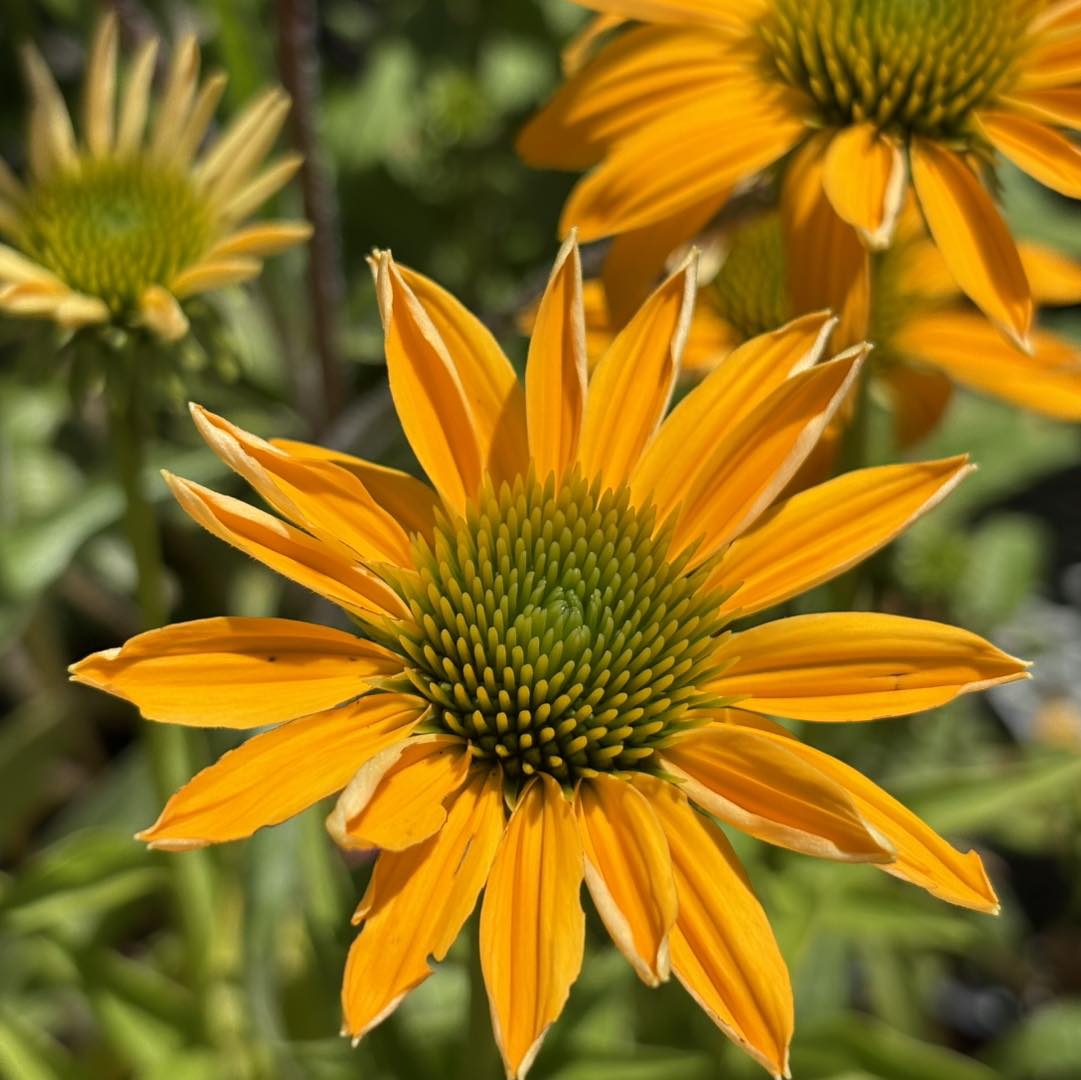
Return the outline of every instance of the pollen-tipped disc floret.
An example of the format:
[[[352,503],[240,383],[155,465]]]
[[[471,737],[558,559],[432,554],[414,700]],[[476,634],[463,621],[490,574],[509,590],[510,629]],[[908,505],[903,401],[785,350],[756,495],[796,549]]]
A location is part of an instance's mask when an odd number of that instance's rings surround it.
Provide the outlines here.
[[[74,290],[103,299],[118,314],[135,305],[141,292],[150,285],[166,285],[175,274],[203,254],[211,237],[212,221],[206,199],[199,194],[186,174],[143,155],[84,159],[34,185],[29,191],[19,225],[22,249]]]
[[[868,121],[893,132],[963,137],[970,112],[985,102],[1007,79],[1023,42],[1024,27],[1032,8],[1021,0],[775,0],[759,28],[765,47],[764,62],[770,73],[811,96],[826,124],[846,124]]]
[[[523,478],[496,491],[489,485],[461,519],[438,522],[432,542],[416,541],[417,577],[402,587],[412,617],[399,625],[399,645],[409,657],[411,683],[432,705],[436,726],[469,741],[475,755],[500,762],[509,779],[546,771],[565,784],[591,772],[652,768],[656,749],[673,733],[701,720],[695,710],[713,703],[697,688],[712,669],[720,597],[704,586],[707,567],[687,572],[687,555],[668,560],[669,532],[655,529],[655,512],[632,507],[627,489],[601,491],[575,474],[559,485]]]

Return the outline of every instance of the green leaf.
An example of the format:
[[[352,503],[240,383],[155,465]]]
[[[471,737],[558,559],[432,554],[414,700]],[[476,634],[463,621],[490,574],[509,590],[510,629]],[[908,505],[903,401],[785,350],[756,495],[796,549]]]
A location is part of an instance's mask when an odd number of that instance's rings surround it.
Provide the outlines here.
[[[986,1056],[999,1071],[999,1075],[1031,1078],[1038,1080],[1072,1080],[1081,1074],[1081,999],[1050,1002],[1037,1010],[1021,1024],[1019,1028],[1002,1039]]]

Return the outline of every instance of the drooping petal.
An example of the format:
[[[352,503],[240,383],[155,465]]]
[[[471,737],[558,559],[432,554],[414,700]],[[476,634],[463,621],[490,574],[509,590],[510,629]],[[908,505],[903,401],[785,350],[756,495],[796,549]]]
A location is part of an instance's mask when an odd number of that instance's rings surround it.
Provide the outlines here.
[[[847,473],[797,494],[773,508],[725,551],[711,580],[711,586],[737,589],[721,604],[723,609],[749,614],[802,593],[852,567],[889,542],[915,520],[938,504],[972,469],[966,455],[938,461],[867,468]]]
[[[297,458],[193,403],[190,407],[195,424],[211,449],[230,467],[251,484],[272,507],[346,557],[385,561],[400,566],[410,566],[411,552],[408,536],[396,519],[376,502],[359,479],[331,462]]]
[[[951,150],[939,146],[929,139],[913,137],[910,151],[914,185],[930,230],[951,272],[965,293],[991,318],[1022,345],[1028,340],[1033,310],[1029,286],[1015,245],[991,198],[967,164]]]
[[[621,327],[630,319],[646,299],[675,251],[694,237],[710,221],[721,206],[727,202],[731,192],[726,190],[712,195],[702,202],[685,208],[670,217],[641,228],[622,233],[613,238],[602,268],[602,279],[613,326]]]
[[[988,913],[998,912],[998,901],[979,856],[974,850],[962,854],[907,808],[859,772],[835,758],[787,736],[759,728],[756,733],[759,738],[771,741],[831,778],[846,790],[861,815],[892,843],[896,850],[896,860],[879,868],[888,873],[926,889],[933,895],[945,901]]]
[[[579,457],[586,478],[601,477],[606,486],[616,489],[628,479],[668,408],[693,314],[696,279],[696,258],[690,257],[646,302],[629,324],[619,333],[596,367],[589,387],[589,398],[582,427]]]
[[[831,310],[838,315],[839,323],[833,338],[835,346],[846,347],[866,339],[870,328],[871,280],[870,256],[856,231],[840,217],[827,195],[824,185],[825,162],[829,136],[824,132],[806,142],[793,156],[786,169],[781,188],[780,213],[785,244],[788,293],[795,311]]]
[[[794,1025],[792,990],[788,973],[768,921],[730,845],[721,830],[689,807],[684,796],[671,784],[641,774],[633,781],[650,803],[666,835],[670,849],[679,902],[677,922],[671,933],[671,959],[673,972],[716,1025],[776,1077],[788,1076],[788,1048]]]
[[[960,695],[1026,677],[1027,664],[1006,654],[975,634],[936,622],[878,613],[832,613],[790,617],[751,628],[725,638],[714,659],[731,664],[710,686],[717,694],[739,698],[742,709],[796,719],[819,721],[858,721],[903,715],[940,706]]]
[[[560,88],[549,103],[525,125],[517,140],[517,151],[529,165],[551,168],[580,169],[595,165],[614,144],[708,91],[733,67],[724,54],[724,38],[700,29],[642,26],[618,36]]]
[[[377,290],[385,334],[388,380],[403,429],[424,470],[448,504],[460,512],[481,483],[483,463],[472,411],[443,339],[387,251],[377,255]]]
[[[282,521],[239,500],[218,494],[200,485],[165,473],[165,478],[177,500],[187,513],[211,533],[268,566],[361,617],[386,613],[404,615],[406,609],[397,594],[381,579],[364,567]]]
[[[800,468],[858,376],[866,351],[865,347],[789,378],[719,441],[684,480],[686,494],[673,542],[673,551],[700,542],[693,560],[700,563],[747,528],[766,510]]]
[[[434,522],[436,508],[439,504],[439,496],[428,485],[405,472],[369,461],[341,451],[293,440],[276,438],[270,440],[271,444],[301,459],[330,461],[356,475],[379,504],[394,516],[408,533],[418,533],[425,536],[430,535]]]
[[[1058,305],[1067,306],[1081,303],[1081,265],[1075,260],[1054,249],[1034,243],[1022,243],[1018,245],[1021,259],[1032,290],[1034,300],[1041,305]]]
[[[698,467],[719,439],[736,428],[740,421],[791,376],[818,362],[835,322],[824,312],[798,318],[779,330],[756,337],[735,349],[695,388],[683,398],[663,424],[654,440],[649,444],[632,476],[632,493],[638,504],[651,498],[662,516],[674,509],[686,494],[686,477]]]
[[[168,342],[177,341],[185,335],[189,328],[189,322],[176,297],[169,290],[158,285],[152,285],[143,289],[138,299],[138,320],[162,340]]]
[[[156,823],[136,836],[156,849],[181,850],[248,837],[259,828],[280,823],[344,787],[355,772],[374,754],[407,737],[422,717],[427,703],[403,694],[371,694],[340,708],[293,720],[251,738],[202,771],[170,798]]]
[[[366,922],[350,951],[345,970],[342,993],[344,1032],[358,1039],[392,1013],[407,992],[430,976],[429,957],[441,962],[469,915],[486,880],[504,829],[502,778],[498,769],[476,770],[470,781],[450,800],[445,825],[430,838],[403,851],[380,854],[369,888],[354,920]]]
[[[514,369],[489,330],[454,297],[428,278],[405,267],[398,267],[402,277],[432,322],[445,345],[470,407],[483,465],[495,482],[510,481],[527,470],[529,458],[526,431],[524,394]]]
[[[957,311],[915,317],[897,333],[894,344],[898,350],[936,368],[971,388],[1063,420],[1081,421],[1081,352],[1076,344],[1040,330],[1032,335],[1032,356],[1026,356],[1001,338],[989,324],[973,313]]]
[[[668,935],[676,917],[678,904],[667,840],[644,795],[621,778],[599,774],[580,784],[576,801],[577,820],[585,859],[585,878],[596,907],[614,942],[646,984],[654,987],[669,977]]]
[[[861,814],[841,786],[785,749],[755,732],[733,725],[713,724],[681,736],[662,751],[662,769],[676,778],[686,796],[712,815],[760,839],[816,857],[855,862],[887,863],[895,856],[891,845]]]
[[[94,157],[103,157],[112,150],[115,106],[117,48],[118,38],[115,12],[110,12],[99,22],[90,50],[85,81],[83,108],[83,127],[88,148]]]
[[[583,415],[585,410],[588,363],[586,351],[581,266],[576,238],[573,234],[563,245],[557,257],[545,292],[538,308],[528,351],[525,381],[529,450],[539,478],[544,479],[552,472],[559,479],[573,461],[578,448]]]
[[[791,100],[744,74],[734,74],[691,104],[667,114],[618,144],[604,161],[578,183],[562,211],[561,230],[577,227],[583,242],[646,226],[670,217],[742,182],[781,158],[799,138],[805,128]]]
[[[907,172],[901,146],[893,139],[879,132],[873,124],[866,122],[844,128],[832,138],[823,161],[823,186],[833,208],[842,219],[858,230],[871,249],[879,250],[889,246],[898,219],[907,185]]]
[[[401,851],[427,839],[439,830],[446,820],[445,802],[464,784],[469,769],[470,755],[468,744],[453,735],[413,736],[377,754],[362,766],[342,793],[327,821],[327,829],[339,847]]]
[[[953,385],[950,379],[940,372],[903,363],[893,363],[883,367],[878,373],[888,395],[893,414],[893,424],[899,446],[904,449],[914,446],[933,431],[941,421],[952,399]]]
[[[480,920],[480,946],[482,967],[490,1002],[495,1036],[510,1080],[524,1080],[538,1052],[547,1029],[559,1015],[581,966],[584,944],[584,915],[578,898],[583,875],[583,858],[573,811],[556,780],[543,772],[530,782],[519,799],[493,863],[485,893]]]
[[[995,147],[1021,169],[1046,186],[1071,198],[1081,197],[1081,152],[1075,144],[1044,123],[1014,113],[987,110],[980,112],[977,119],[981,130]]]
[[[393,675],[401,670],[401,660],[380,646],[335,629],[287,619],[220,617],[181,623],[135,635],[122,646],[92,654],[69,669],[74,681],[114,694],[136,705],[146,719],[203,727],[248,728],[272,724],[332,708],[368,691],[368,679]]]

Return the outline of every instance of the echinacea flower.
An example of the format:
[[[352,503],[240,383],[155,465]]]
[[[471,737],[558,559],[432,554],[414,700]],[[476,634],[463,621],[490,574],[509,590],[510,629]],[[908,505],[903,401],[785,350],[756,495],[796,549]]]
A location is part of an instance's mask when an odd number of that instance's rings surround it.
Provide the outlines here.
[[[772,506],[858,375],[863,349],[817,364],[832,323],[813,315],[745,344],[665,417],[692,309],[694,263],[686,263],[652,295],[587,378],[579,257],[573,240],[563,247],[538,312],[523,387],[491,334],[446,291],[382,253],[373,257],[392,394],[407,437],[431,484],[347,455],[293,442],[268,443],[197,407],[192,412],[205,439],[282,517],[176,477],[167,478],[183,508],[215,535],[336,603],[356,619],[357,634],[281,619],[214,618],[155,630],[73,666],[74,679],[131,700],[153,721],[244,729],[269,725],[177,791],[142,840],[173,850],[246,837],[344,788],[327,826],[340,846],[381,850],[354,921],[364,924],[348,956],[343,989],[344,1032],[358,1038],[382,1021],[446,954],[484,890],[478,940],[496,1037],[510,1078],[525,1076],[583,961],[582,881],[618,948],[649,986],[676,975],[711,1018],[775,1076],[785,1074],[794,1013],[789,978],[768,922],[717,820],[773,843],[826,858],[874,864],[951,902],[988,912],[998,905],[978,855],[960,853],[864,776],[789,736],[769,715],[816,721],[865,721],[934,707],[967,692],[1025,677],[1025,665],[967,631],[887,614],[823,614],[782,619],[733,633],[728,624],[830,578],[884,544],[949,491],[969,470],[964,458],[856,471]]]
[[[190,296],[253,278],[261,272],[261,259],[305,240],[311,229],[301,221],[264,221],[244,226],[245,220],[293,176],[302,159],[289,153],[262,168],[289,108],[289,98],[279,89],[266,90],[250,103],[205,153],[198,153],[227,80],[216,72],[199,86],[199,48],[193,35],[184,36],[171,57],[166,84],[151,118],[151,81],[160,42],[150,38],[139,48],[117,102],[118,27],[111,14],[100,22],[91,48],[84,86],[81,139],[76,134],[62,95],[40,54],[30,45],[23,52],[31,99],[28,139],[29,176],[24,184],[0,161],[0,233],[9,243],[0,245],[0,313],[50,319],[69,329],[111,322],[144,326],[165,341],[183,337],[189,324],[180,303]]]
[[[894,245],[873,257],[861,296],[858,335],[868,337],[875,346],[863,373],[874,381],[874,394],[892,409],[899,446],[908,447],[935,429],[950,401],[955,384],[1061,420],[1081,422],[1081,352],[1077,345],[1048,330],[1033,330],[1030,355],[1002,337],[987,319],[963,297],[936,247],[927,238],[911,203],[901,214]],[[700,378],[742,344],[811,310],[798,300],[808,269],[786,254],[779,215],[767,212],[737,226],[716,241],[722,249],[721,264],[710,282],[699,287],[698,302],[688,336],[683,371]],[[1045,246],[1022,242],[1018,248],[1037,302],[1045,307],[1081,303],[1081,265]],[[618,331],[599,279],[585,282],[586,341],[591,363],[596,362]],[[523,318],[523,325],[531,325],[532,311]]]
[[[830,247],[831,273],[842,274],[846,260],[834,225],[855,228],[872,249],[888,245],[904,193],[912,185],[929,229],[959,287],[1011,337],[1027,343],[1032,313],[1030,289],[1017,249],[985,183],[1000,153],[1043,184],[1071,197],[1081,197],[1081,152],[1062,130],[1081,130],[1081,10],[1070,0],[583,0],[584,5],[605,13],[610,34],[613,16],[646,24],[616,32],[567,82],[520,136],[520,153],[536,166],[592,170],[575,188],[564,209],[564,228],[576,225],[584,241],[617,234],[605,277],[625,317],[624,296],[646,286],[669,251],[698,231],[739,188],[791,154],[785,170],[789,250],[799,259]],[[835,234],[825,246],[823,229]],[[822,215],[832,206],[833,224]]]

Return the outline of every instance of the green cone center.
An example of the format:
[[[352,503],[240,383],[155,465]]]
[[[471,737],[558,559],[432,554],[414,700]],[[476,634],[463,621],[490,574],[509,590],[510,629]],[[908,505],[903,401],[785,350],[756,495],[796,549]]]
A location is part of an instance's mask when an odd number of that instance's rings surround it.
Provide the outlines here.
[[[896,133],[964,137],[968,116],[1002,86],[1023,43],[1024,28],[1033,8],[1019,0],[776,0],[759,28],[765,47],[765,66],[771,74],[812,97],[824,123],[841,125],[868,121]]]
[[[720,316],[735,329],[742,341],[776,329],[793,317],[786,279],[786,263],[780,221],[776,214],[765,214],[733,229],[722,266],[705,292]]]
[[[595,771],[648,769],[659,745],[676,731],[701,719],[693,710],[709,703],[699,687],[712,668],[720,597],[704,587],[707,568],[686,572],[687,557],[668,560],[669,531],[655,529],[655,513],[632,508],[627,490],[602,492],[575,474],[559,486],[523,478],[496,491],[489,485],[463,519],[439,522],[431,544],[419,539],[414,552],[418,575],[402,588],[413,617],[399,625],[399,644],[410,661],[409,678],[418,692],[431,702],[436,726],[470,741],[476,756],[499,761],[509,779],[545,771],[566,784]]]
[[[185,173],[141,157],[87,159],[32,186],[22,210],[20,238],[23,250],[75,290],[104,300],[117,313],[134,306],[142,290],[152,284],[167,285],[176,274],[197,259],[208,248],[213,227],[209,207]]]

